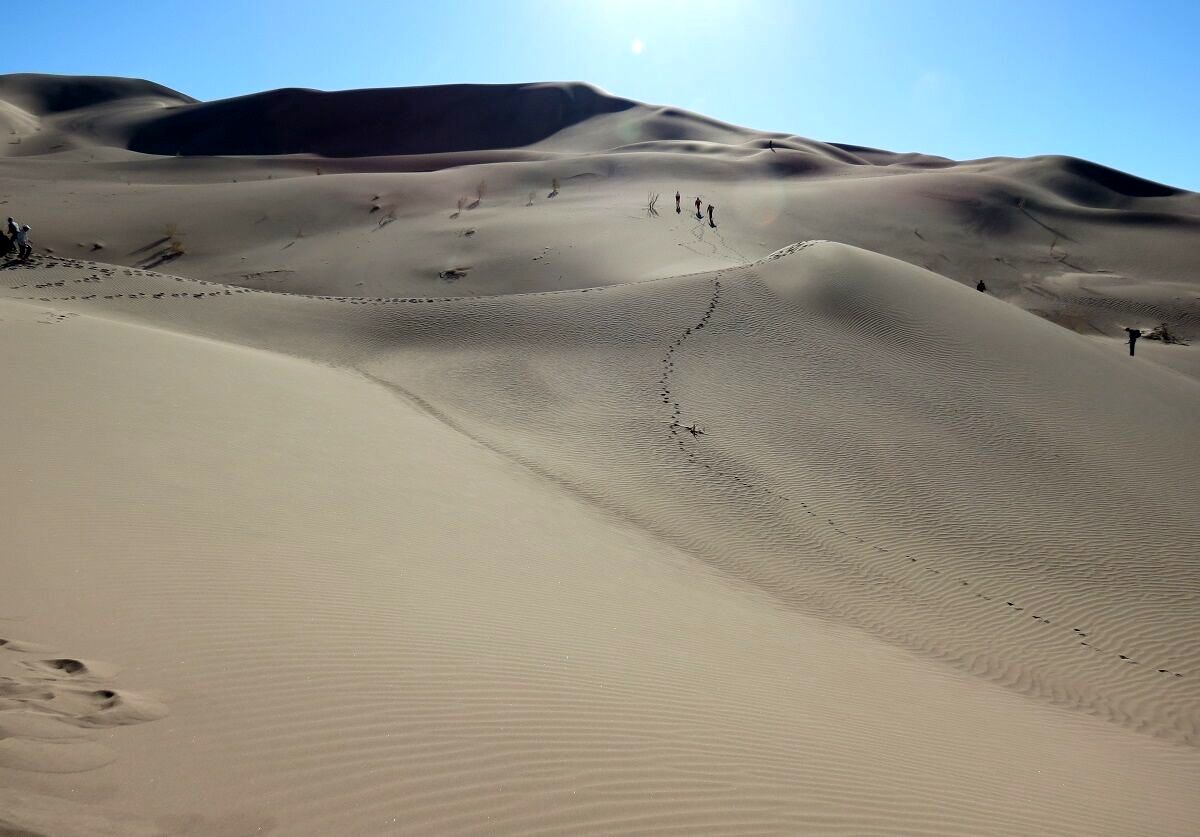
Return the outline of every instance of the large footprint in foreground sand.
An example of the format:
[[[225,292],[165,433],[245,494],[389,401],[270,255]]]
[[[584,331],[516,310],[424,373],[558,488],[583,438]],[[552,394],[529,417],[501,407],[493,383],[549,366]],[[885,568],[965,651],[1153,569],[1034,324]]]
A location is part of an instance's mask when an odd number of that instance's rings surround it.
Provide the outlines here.
[[[113,688],[114,668],[104,664],[56,656],[33,644],[0,638],[0,767],[37,772],[66,773],[94,769],[112,761],[116,756],[109,748],[95,740],[87,730],[134,724],[157,719],[167,715],[167,709],[160,703],[144,696]]]

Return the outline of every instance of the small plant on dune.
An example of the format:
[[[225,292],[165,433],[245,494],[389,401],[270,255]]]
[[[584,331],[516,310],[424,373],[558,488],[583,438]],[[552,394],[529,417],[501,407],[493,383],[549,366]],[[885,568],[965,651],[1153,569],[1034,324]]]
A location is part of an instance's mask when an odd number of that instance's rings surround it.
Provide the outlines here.
[[[558,178],[553,178],[552,183],[552,188],[551,192],[547,196],[548,198],[552,198],[556,197],[559,193],[559,182]]]
[[[535,192],[529,191],[526,206],[532,206],[534,202]]]
[[[659,193],[648,193],[646,207],[646,212],[649,217],[657,217],[658,213],[656,209],[656,204],[659,197]]]
[[[481,204],[482,200],[486,194],[487,188],[486,180],[481,180],[476,187],[476,198],[465,206],[467,210],[472,210],[477,208]]]
[[[1188,345],[1187,341],[1181,339],[1178,335],[1174,334],[1170,331],[1168,323],[1164,322],[1143,336],[1149,340],[1157,340],[1167,344]]]
[[[164,232],[166,241],[164,249],[171,259],[184,255],[186,251],[185,245],[180,237],[178,226],[172,223],[166,225]]]
[[[456,211],[449,216],[452,219],[457,219],[460,215],[466,203],[466,199],[464,197],[460,197],[457,202],[457,207]]]

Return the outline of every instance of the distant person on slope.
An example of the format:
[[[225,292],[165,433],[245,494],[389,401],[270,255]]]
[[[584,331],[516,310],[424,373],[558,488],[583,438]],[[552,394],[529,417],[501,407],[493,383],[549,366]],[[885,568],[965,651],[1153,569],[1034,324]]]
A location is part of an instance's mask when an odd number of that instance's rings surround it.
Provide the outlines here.
[[[715,222],[713,216],[714,210],[714,206],[710,203],[707,207],[707,211],[709,218],[710,227],[715,228]]]
[[[1136,341],[1141,335],[1141,330],[1136,328],[1125,328],[1126,332],[1128,333],[1129,351],[1131,358],[1135,353],[1135,345]]]
[[[981,279],[976,286],[976,290],[982,292],[987,292],[987,287],[984,281]]]
[[[676,210],[677,214],[681,214],[681,207],[680,202],[681,200],[681,196],[678,189],[675,196],[676,204]]]
[[[702,219],[701,207],[702,203],[700,197],[695,198],[696,213],[696,217]]]
[[[22,261],[27,260],[31,253],[32,248],[29,242],[29,238],[30,226],[26,224],[21,227],[17,234],[16,242],[19,252],[19,257]]]

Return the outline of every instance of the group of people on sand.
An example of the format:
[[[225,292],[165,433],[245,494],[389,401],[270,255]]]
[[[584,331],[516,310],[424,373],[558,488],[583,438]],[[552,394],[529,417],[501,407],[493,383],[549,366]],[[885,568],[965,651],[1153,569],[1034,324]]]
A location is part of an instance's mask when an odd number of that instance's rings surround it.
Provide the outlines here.
[[[0,248],[4,255],[9,255],[15,250],[18,258],[23,261],[28,259],[32,252],[32,246],[29,241],[30,225],[21,225],[12,217],[7,217],[6,235],[0,235]]]
[[[707,206],[707,211],[710,227],[716,228],[714,217],[714,205],[710,203]],[[696,197],[695,201],[696,213],[697,219],[703,220],[703,216],[701,211],[702,201],[700,197]],[[675,196],[676,204],[676,210],[677,214],[681,214],[681,196],[678,189]]]

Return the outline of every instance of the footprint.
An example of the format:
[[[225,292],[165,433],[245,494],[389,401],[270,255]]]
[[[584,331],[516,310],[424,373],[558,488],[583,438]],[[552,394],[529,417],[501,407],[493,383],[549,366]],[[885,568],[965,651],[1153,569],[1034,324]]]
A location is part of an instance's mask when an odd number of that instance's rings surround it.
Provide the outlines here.
[[[60,658],[40,661],[40,665],[46,668],[69,675],[84,674],[89,672],[88,667],[81,661],[68,658]]]

